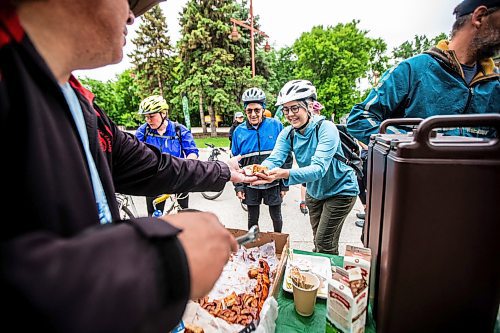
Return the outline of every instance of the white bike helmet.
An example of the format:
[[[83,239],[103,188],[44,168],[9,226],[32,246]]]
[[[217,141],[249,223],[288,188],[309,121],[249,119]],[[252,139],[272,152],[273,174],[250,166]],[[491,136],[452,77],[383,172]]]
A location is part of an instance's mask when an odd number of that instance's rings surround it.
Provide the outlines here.
[[[266,101],[266,96],[263,90],[262,90],[258,88],[254,87],[248,89],[243,93],[242,98],[243,103],[248,103],[252,102],[265,103]]]
[[[310,81],[306,80],[293,80],[286,83],[281,90],[277,98],[276,106],[278,106],[291,101],[298,100],[302,100],[307,98],[317,99],[317,94],[316,89]]]

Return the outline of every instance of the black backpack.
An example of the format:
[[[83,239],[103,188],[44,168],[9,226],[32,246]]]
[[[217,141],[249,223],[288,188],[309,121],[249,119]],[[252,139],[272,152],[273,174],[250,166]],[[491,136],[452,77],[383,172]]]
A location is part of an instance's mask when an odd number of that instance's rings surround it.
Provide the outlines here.
[[[357,176],[360,180],[363,176],[363,170],[362,172],[363,161],[360,157],[360,149],[354,138],[347,132],[345,125],[336,124],[337,129],[338,129],[344,156],[337,153],[333,156],[347,165],[353,168]],[[290,138],[291,149],[293,152],[293,142],[295,131],[293,127],[288,134],[287,139]],[[316,131],[316,140],[318,137],[319,129],[325,119],[320,119],[316,124],[315,133]]]

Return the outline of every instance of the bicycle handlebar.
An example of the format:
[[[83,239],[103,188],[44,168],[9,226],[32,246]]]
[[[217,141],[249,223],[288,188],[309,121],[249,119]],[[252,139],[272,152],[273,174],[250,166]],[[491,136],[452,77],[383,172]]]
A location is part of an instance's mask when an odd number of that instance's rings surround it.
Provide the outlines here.
[[[215,145],[208,143],[206,143],[204,144],[214,150],[219,150],[225,153],[228,153],[227,150],[221,147],[215,147]]]

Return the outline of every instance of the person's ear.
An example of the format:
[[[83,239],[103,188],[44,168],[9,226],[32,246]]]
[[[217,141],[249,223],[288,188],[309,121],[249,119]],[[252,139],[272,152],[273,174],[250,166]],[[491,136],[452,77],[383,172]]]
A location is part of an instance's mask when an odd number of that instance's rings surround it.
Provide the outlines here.
[[[486,6],[480,6],[476,8],[472,14],[471,21],[473,25],[476,29],[479,29],[481,25],[483,20],[486,16],[487,14],[487,10],[488,10]]]

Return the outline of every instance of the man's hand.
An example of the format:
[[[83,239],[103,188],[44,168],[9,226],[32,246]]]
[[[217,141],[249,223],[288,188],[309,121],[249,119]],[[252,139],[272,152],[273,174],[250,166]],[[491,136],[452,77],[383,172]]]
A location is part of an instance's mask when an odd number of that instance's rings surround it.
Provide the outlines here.
[[[241,191],[237,191],[236,194],[236,195],[240,200],[244,200],[245,198],[245,192]]]
[[[289,169],[276,168],[271,170],[266,174],[262,173],[259,172],[255,174],[259,179],[255,181],[252,182],[251,185],[258,185],[270,183],[276,180],[281,179],[285,179],[289,178]]]
[[[239,155],[229,159],[226,163],[228,166],[231,172],[231,176],[230,181],[234,183],[250,183],[257,180],[257,177],[253,176],[248,176],[243,172],[245,171],[239,167],[238,161],[241,160],[241,156]]]
[[[170,215],[161,218],[183,231],[177,236],[183,247],[187,257],[189,267],[191,283],[191,289],[190,298],[196,299],[207,295],[213,287],[220,275],[232,252],[238,251],[238,245],[235,239],[231,234],[220,222],[215,214],[203,212],[195,213],[187,212],[182,214]]]
[[[281,198],[284,198],[288,191],[280,191],[280,194]]]

